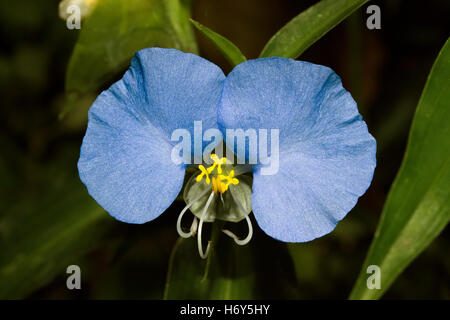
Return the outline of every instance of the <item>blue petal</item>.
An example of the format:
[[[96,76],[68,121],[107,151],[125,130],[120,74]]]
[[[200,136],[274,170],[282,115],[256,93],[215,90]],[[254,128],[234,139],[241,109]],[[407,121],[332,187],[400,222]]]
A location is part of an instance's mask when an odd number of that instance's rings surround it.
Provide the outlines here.
[[[245,62],[237,66],[229,75],[225,83],[219,113],[219,126],[223,130],[228,128],[257,129],[279,129],[279,155],[280,161],[278,173],[271,175],[261,175],[261,166],[256,166],[254,173],[252,201],[252,206],[257,222],[266,233],[279,240],[291,242],[305,242],[324,235],[332,231],[336,225],[355,205],[359,196],[363,194],[369,186],[372,179],[376,163],[376,142],[369,132],[357,109],[356,103],[343,87],[340,79],[331,69],[319,65],[282,58],[265,58]]]
[[[213,64],[197,56],[170,49],[151,48],[138,51],[132,61],[131,66],[122,79],[100,94],[90,109],[88,127],[82,145],[78,166],[80,178],[87,187],[90,195],[116,219],[130,223],[144,223],[157,217],[169,207],[178,194],[183,184],[185,165],[172,163],[171,156],[173,145],[177,143],[170,141],[172,130],[179,128],[189,129],[193,137],[193,123],[198,120],[203,122],[203,128],[217,128],[217,109],[225,77],[221,70]]]

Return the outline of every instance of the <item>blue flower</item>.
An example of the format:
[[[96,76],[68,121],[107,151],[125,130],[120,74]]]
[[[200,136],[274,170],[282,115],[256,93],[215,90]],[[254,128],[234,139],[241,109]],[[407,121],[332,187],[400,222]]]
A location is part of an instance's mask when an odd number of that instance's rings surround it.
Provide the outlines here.
[[[132,60],[131,66],[122,79],[101,94],[90,108],[88,126],[81,150],[78,166],[81,179],[92,197],[116,219],[130,223],[142,223],[153,220],[166,210],[181,191],[187,163],[175,163],[171,157],[175,144],[171,139],[171,134],[182,127],[195,136],[194,122],[201,121],[203,129],[214,129],[226,138],[227,130],[248,130],[256,128],[277,129],[279,133],[278,168],[271,174],[264,173],[267,163],[259,162],[251,166],[233,163],[233,157],[211,156],[213,163],[208,168],[206,162],[196,167],[199,171],[186,183],[183,194],[187,205],[180,214],[177,223],[178,232],[185,238],[197,234],[200,256],[207,257],[209,246],[203,253],[201,235],[203,222],[211,222],[217,219],[234,222],[248,221],[249,235],[243,241],[227,229],[223,231],[241,245],[249,242],[253,230],[248,215],[252,210],[259,226],[269,235],[282,241],[295,242],[309,241],[331,232],[339,221],[354,207],[358,199],[370,185],[376,163],[376,142],[367,129],[350,94],[343,88],[339,77],[328,67],[282,58],[268,58],[252,60],[240,64],[226,77],[217,66],[197,56],[170,49],[151,48],[139,51]],[[195,217],[189,232],[183,232],[180,219],[189,208]],[[200,153],[206,152],[206,146],[202,140]],[[209,150],[218,145],[218,140],[208,146]],[[232,146],[232,151],[239,154],[238,150]],[[189,141],[189,145],[195,145],[196,141]]]

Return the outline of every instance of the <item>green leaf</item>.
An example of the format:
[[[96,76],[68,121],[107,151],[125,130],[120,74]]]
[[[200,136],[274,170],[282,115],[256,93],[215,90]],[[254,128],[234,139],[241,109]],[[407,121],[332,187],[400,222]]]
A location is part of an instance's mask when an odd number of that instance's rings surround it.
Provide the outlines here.
[[[80,34],[69,62],[66,78],[66,91],[71,92],[84,93],[99,89],[105,82],[110,80],[120,71],[130,64],[130,60],[136,51],[148,47],[169,47],[188,52],[196,52],[197,50],[192,28],[189,22],[190,10],[190,1],[182,0],[101,0],[91,14],[82,25]]]
[[[215,228],[212,245],[209,256],[206,260],[201,259],[197,250],[197,240],[192,238],[187,239],[179,238],[173,250],[170,261],[165,291],[163,299],[254,299],[255,275],[252,270],[252,263],[250,245],[242,246],[236,245],[233,240],[227,237],[221,237],[217,243],[219,229]]]
[[[215,32],[204,26],[198,22],[190,19],[193,25],[209,39],[225,57],[230,63],[233,67],[245,61],[246,61],[246,57],[242,53],[237,46],[232,43],[231,41]]]
[[[449,186],[450,176],[450,90],[450,43],[448,39],[432,68],[417,108],[410,132],[408,144],[403,162],[387,198],[376,234],[361,272],[350,297],[352,299],[379,299],[400,274],[431,242],[446,226],[450,218],[450,190]],[[369,290],[365,282],[369,276],[366,272],[368,265],[378,265],[381,270],[381,290]]]
[[[269,41],[261,52],[260,57],[269,57],[274,56],[290,58],[294,59],[298,57],[314,43],[358,8],[369,0],[322,0],[298,15],[279,30]]]
[[[23,298],[50,282],[59,275],[63,276],[62,282],[64,286],[67,266],[74,264],[82,266],[84,254],[95,248],[100,244],[106,233],[110,229],[112,220],[89,196],[74,171],[67,175],[67,163],[75,163],[73,156],[76,152],[71,148],[71,158],[61,158],[58,163],[44,169],[28,163],[28,167],[23,168],[28,179],[28,184],[22,187],[22,193],[12,206],[3,207],[1,214],[0,227],[0,299],[16,299]]]

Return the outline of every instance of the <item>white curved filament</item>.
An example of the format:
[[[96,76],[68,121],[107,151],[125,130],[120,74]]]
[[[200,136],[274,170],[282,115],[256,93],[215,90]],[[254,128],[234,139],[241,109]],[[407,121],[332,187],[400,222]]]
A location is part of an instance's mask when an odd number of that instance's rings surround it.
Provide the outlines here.
[[[206,190],[196,197],[190,202],[189,202],[181,212],[178,217],[177,222],[177,231],[180,236],[184,238],[188,238],[194,235],[197,230],[197,219],[195,216],[193,222],[190,229],[190,232],[184,232],[181,227],[181,221],[184,214],[192,205],[207,193],[211,189],[206,189]]]
[[[199,224],[198,229],[198,234],[197,239],[198,245],[198,249],[200,256],[202,259],[206,259],[209,253],[210,249],[211,241],[208,241],[208,244],[205,252],[203,252],[202,245],[202,241],[201,236],[203,223],[206,215],[207,210],[214,196],[214,192],[211,192],[211,194],[208,199],[202,213]]]
[[[252,237],[253,233],[253,229],[250,218],[244,209],[241,203],[236,199],[232,193],[231,194],[231,195],[233,199],[237,204],[240,209],[244,214],[247,222],[249,231],[247,236],[246,238],[241,240],[241,239],[232,232],[231,231],[226,229],[222,230],[225,234],[234,239],[235,243],[239,245],[245,245],[249,243]]]

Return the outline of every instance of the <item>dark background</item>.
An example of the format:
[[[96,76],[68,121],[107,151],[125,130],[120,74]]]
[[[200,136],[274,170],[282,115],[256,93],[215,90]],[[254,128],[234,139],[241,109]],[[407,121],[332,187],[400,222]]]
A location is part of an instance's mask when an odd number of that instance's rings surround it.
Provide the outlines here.
[[[391,0],[371,2],[381,7],[382,30],[367,30],[365,5],[306,51],[300,59],[332,67],[341,77],[345,87],[352,93],[368,126],[378,143],[378,162],[372,186],[332,234],[309,243],[288,246],[268,237],[258,227],[251,248],[258,260],[268,268],[259,292],[261,298],[345,298],[349,295],[375,231],[388,191],[402,160],[414,111],[432,64],[450,32],[450,2],[446,0],[412,1]],[[85,108],[77,116],[61,121],[57,118],[63,104],[65,70],[78,33],[65,28],[65,22],[58,18],[58,1],[1,0],[0,5],[0,35],[1,39],[0,62],[1,121],[0,130],[0,240],[8,232],[6,224],[2,224],[3,215],[18,203],[34,208],[38,206],[33,195],[37,190],[46,195],[46,184],[51,185],[62,175],[76,175],[76,163],[87,116]],[[29,295],[32,299],[65,298],[162,298],[169,256],[177,237],[175,221],[184,203],[176,202],[157,220],[140,226],[128,225],[111,219],[107,220],[112,227],[104,238],[79,262],[83,271],[83,291],[68,291],[65,285],[65,269],[50,284]],[[194,0],[193,18],[233,41],[248,58],[255,58],[272,35],[288,21],[316,1],[272,0]],[[384,299],[450,299],[450,258],[449,253],[450,234],[447,228],[403,273],[385,295]],[[197,33],[200,54],[229,72],[231,67],[205,37]]]

